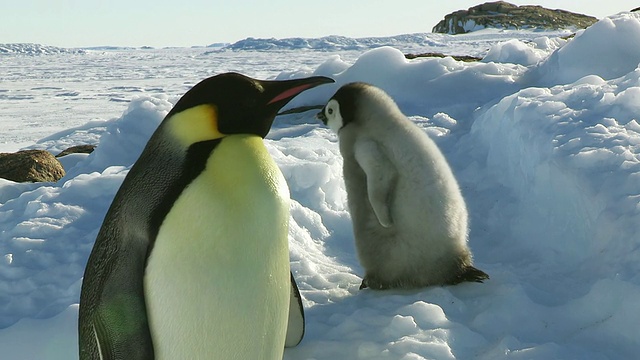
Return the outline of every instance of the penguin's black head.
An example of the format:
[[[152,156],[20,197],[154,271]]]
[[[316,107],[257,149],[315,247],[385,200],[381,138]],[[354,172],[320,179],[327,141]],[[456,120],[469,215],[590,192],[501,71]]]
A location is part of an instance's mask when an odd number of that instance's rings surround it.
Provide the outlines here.
[[[300,79],[277,81],[270,81],[253,79],[237,73],[224,73],[204,80],[197,84],[184,95],[176,104],[167,116],[167,119],[177,115],[189,113],[188,117],[211,117],[212,132],[220,136],[241,133],[258,135],[264,138],[269,131],[277,112],[295,96],[306,90],[325,83],[334,82],[330,78],[319,76]],[[208,125],[192,126],[191,131],[203,131]],[[190,119],[181,119],[182,122]]]
[[[333,131],[337,133],[344,127],[356,120],[358,103],[364,92],[373,85],[362,82],[354,82],[342,86],[330,99],[320,112],[315,116],[326,125],[330,127]]]

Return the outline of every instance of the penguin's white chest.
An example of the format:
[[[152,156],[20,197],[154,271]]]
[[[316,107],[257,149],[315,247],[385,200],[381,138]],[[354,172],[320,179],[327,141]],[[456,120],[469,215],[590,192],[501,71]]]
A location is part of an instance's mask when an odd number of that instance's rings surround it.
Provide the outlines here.
[[[223,139],[210,156],[205,169],[180,195],[162,224],[147,264],[144,281],[147,310],[156,359],[282,359],[288,313],[290,288],[288,244],[289,196],[284,178],[265,148],[261,138],[247,135],[233,135]]]

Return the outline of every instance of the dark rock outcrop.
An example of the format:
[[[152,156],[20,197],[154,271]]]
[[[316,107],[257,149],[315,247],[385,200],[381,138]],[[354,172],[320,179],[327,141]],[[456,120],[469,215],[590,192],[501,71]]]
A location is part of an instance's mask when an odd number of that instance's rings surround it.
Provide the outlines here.
[[[442,53],[434,52],[429,52],[427,53],[423,53],[415,54],[411,53],[405,54],[405,58],[410,60],[417,58],[424,58],[435,57],[439,58],[450,57],[457,61],[470,62],[474,62],[482,60],[483,58],[466,55],[446,55]]]
[[[65,176],[65,171],[62,165],[50,152],[42,150],[24,150],[14,153],[0,153],[0,177],[9,180],[17,182],[54,182]]]
[[[95,145],[76,145],[78,146],[73,146],[64,150],[54,157],[56,157],[56,158],[75,153],[82,153],[89,154],[93,152],[95,148]]]
[[[552,30],[572,28],[585,28],[597,22],[598,18],[562,10],[554,10],[532,5],[519,6],[503,1],[485,3],[472,7],[467,10],[460,10],[447,15],[431,31],[435,33],[460,34],[484,28],[515,29],[541,29]]]

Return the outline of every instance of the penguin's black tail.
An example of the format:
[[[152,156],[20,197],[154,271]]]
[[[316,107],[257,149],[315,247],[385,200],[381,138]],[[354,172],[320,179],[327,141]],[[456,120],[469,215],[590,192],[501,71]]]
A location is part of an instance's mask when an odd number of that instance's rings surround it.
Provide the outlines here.
[[[485,280],[489,279],[489,275],[482,271],[472,266],[469,265],[464,267],[460,273],[455,277],[451,283],[453,285],[464,282],[477,282],[481,283]]]

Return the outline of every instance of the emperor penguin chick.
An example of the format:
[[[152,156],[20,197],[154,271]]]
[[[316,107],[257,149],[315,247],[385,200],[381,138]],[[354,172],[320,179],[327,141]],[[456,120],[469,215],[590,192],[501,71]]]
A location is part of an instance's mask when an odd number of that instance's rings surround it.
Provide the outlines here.
[[[360,288],[384,289],[391,288],[411,288],[435,285],[455,284],[466,281],[482,282],[488,275],[472,266],[472,254],[467,244],[468,230],[468,216],[466,206],[457,182],[445,158],[436,145],[425,133],[403,114],[393,100],[381,89],[367,83],[350,83],[340,88],[316,116],[338,134],[340,151],[344,159],[343,172],[359,261],[366,272]]]

